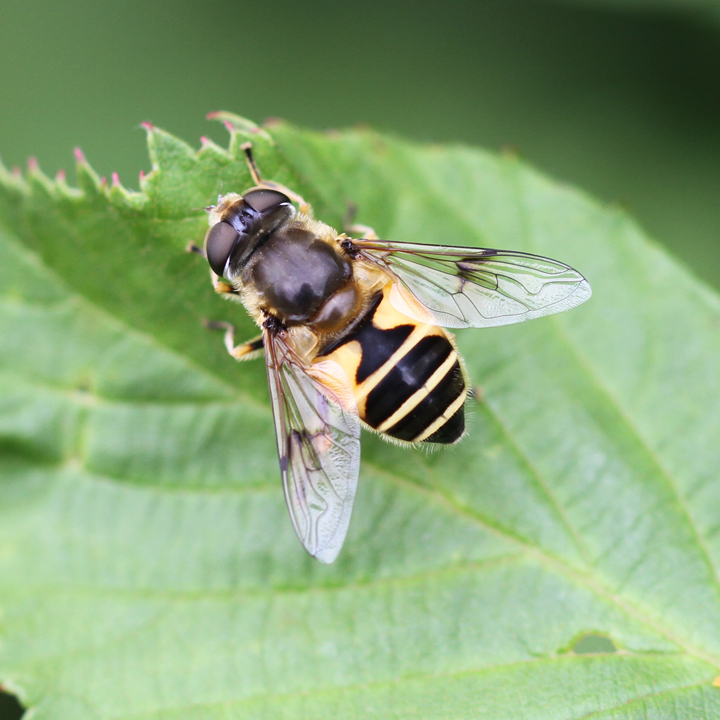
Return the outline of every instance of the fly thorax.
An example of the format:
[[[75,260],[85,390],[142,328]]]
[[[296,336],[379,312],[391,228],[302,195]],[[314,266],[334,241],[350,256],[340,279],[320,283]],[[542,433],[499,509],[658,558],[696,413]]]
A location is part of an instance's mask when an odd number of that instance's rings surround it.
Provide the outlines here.
[[[346,285],[353,273],[349,261],[342,257],[331,244],[319,239],[313,233],[298,227],[286,227],[274,232],[254,253],[242,272],[242,282],[254,289],[261,307],[290,325],[311,322],[331,296]]]

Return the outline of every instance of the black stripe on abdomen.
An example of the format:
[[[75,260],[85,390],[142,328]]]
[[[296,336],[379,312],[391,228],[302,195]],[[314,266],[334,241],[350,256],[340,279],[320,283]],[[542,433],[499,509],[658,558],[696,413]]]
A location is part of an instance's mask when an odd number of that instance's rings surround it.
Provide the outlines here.
[[[422,338],[389,370],[368,395],[366,400],[364,420],[373,427],[377,427],[392,415],[413,395],[421,389],[429,379],[441,366],[453,350],[452,345],[444,335],[429,335]]]
[[[360,362],[356,372],[356,383],[361,383],[382,367],[401,346],[410,335],[415,327],[411,324],[404,324],[384,329],[376,327],[373,322],[375,314],[383,298],[382,293],[378,293],[372,302],[368,310],[358,323],[341,337],[322,349],[318,357],[331,354],[334,350],[351,341],[359,341],[362,351]]]
[[[361,383],[382,367],[401,346],[413,331],[413,325],[402,325],[387,329],[380,329],[369,323],[353,338],[361,343],[362,351],[361,360],[356,373],[357,384]]]
[[[459,361],[456,361],[442,380],[430,391],[425,399],[421,402],[403,418],[385,432],[398,439],[410,442],[422,435],[462,394],[465,389],[465,383]],[[449,419],[424,441],[449,444],[458,441],[464,432],[464,407],[460,407]]]

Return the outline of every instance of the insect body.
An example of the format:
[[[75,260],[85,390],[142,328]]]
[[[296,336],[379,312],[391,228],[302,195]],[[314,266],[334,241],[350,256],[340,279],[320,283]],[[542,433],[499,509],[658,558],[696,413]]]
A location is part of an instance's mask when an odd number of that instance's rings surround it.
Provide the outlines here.
[[[369,228],[360,228],[360,237],[351,237],[313,219],[309,204],[286,187],[261,181],[249,145],[244,147],[255,186],[242,195],[226,194],[211,208],[204,250],[216,291],[240,299],[262,330],[261,336],[236,347],[232,327],[224,324],[227,350],[238,360],[265,354],[284,492],[295,531],[308,552],[325,563],[336,559],[347,532],[359,471],[361,423],[398,443],[455,443],[464,434],[464,405],[467,395],[467,378],[453,338],[443,327],[494,327],[554,313],[579,305],[590,296],[590,287],[581,275],[564,263],[520,252],[379,241]]]

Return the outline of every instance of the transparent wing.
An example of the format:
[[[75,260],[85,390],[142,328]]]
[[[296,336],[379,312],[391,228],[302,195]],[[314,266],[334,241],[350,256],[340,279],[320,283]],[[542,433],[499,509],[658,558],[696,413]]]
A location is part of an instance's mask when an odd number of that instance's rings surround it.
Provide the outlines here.
[[[360,424],[356,412],[345,409],[334,399],[328,385],[337,385],[338,377],[323,380],[322,373],[311,376],[282,338],[267,329],[264,334],[267,370],[284,492],[289,513],[297,535],[308,553],[325,563],[334,562],[341,548],[347,532],[358,479],[360,458]]]
[[[500,326],[519,322],[567,310],[580,304],[590,297],[591,289],[585,278],[570,266],[551,259],[521,252],[366,240],[352,240],[364,259],[380,266],[401,282],[390,296],[395,308],[415,319],[453,328]],[[402,288],[411,293],[410,299]]]

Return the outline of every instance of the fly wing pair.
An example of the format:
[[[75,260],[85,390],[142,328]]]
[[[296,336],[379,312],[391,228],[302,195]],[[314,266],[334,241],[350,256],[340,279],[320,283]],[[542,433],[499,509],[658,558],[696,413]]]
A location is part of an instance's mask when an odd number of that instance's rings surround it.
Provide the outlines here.
[[[411,296],[395,295],[395,308],[415,319],[450,328],[483,328],[512,324],[564,311],[581,304],[591,296],[590,285],[576,270],[558,261],[522,252],[372,241],[353,241],[359,247],[364,258],[381,266],[396,280],[396,287],[408,289]]]
[[[309,554],[326,563],[333,562],[341,549],[348,527],[358,479],[360,459],[360,422],[355,408],[345,409],[328,387],[331,383],[322,381],[322,377],[312,375],[279,333],[266,329],[264,333],[265,356],[283,487],[287,506],[296,534]]]
[[[510,324],[563,311],[581,304],[592,295],[589,284],[577,271],[561,262],[521,252],[361,240],[352,241],[360,259],[383,268],[394,282],[391,300],[396,309],[415,320],[450,328],[491,327]],[[360,446],[360,423],[347,391],[341,400],[334,389],[343,379],[334,376],[331,382],[324,381],[322,375],[303,365],[280,333],[266,329],[263,337],[284,493],[295,531],[309,554],[326,563],[333,562],[341,549],[348,527],[359,474]]]

